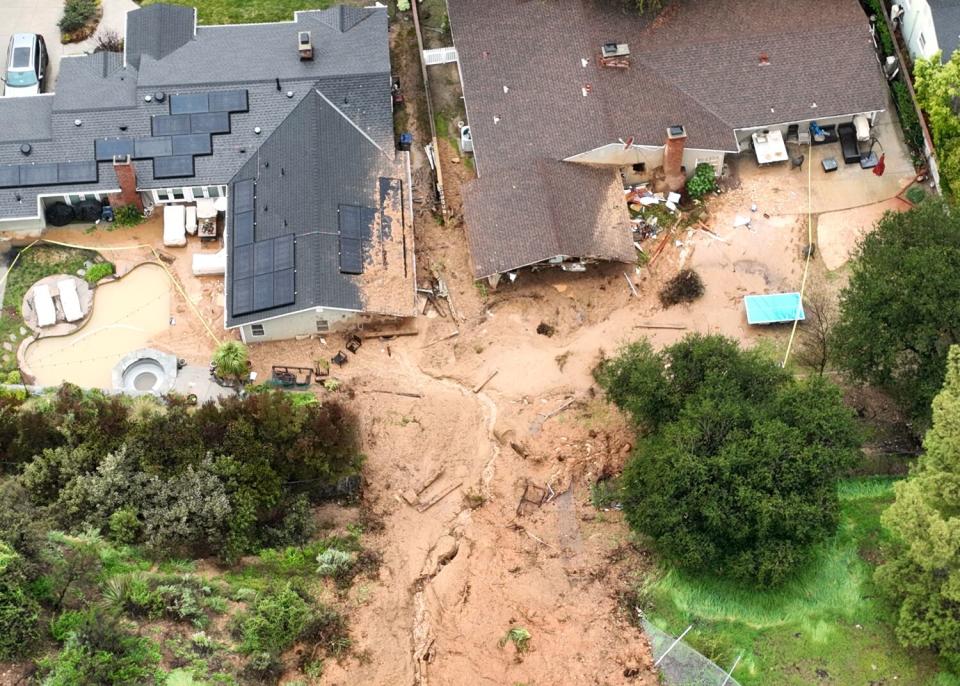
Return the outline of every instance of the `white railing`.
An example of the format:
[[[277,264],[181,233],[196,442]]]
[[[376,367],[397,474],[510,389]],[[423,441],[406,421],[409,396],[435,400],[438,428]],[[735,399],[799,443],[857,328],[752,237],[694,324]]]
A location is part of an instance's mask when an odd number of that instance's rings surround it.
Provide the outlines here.
[[[455,47],[442,47],[444,48],[428,49],[423,51],[424,62],[427,66],[440,65],[459,61],[457,51]]]

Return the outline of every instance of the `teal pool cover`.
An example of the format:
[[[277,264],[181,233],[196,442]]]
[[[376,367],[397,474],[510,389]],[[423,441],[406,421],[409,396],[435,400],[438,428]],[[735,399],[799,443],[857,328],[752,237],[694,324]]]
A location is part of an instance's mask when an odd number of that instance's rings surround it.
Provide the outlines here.
[[[800,293],[783,293],[781,294],[759,295],[745,296],[744,301],[748,323],[754,325],[788,322],[796,320],[804,320],[805,316]]]

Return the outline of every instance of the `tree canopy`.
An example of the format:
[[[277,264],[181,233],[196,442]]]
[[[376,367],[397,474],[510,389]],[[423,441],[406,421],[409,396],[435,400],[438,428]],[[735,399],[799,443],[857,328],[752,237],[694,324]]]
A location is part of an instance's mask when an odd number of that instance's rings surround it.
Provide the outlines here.
[[[858,257],[852,264],[851,278],[841,297],[839,321],[833,335],[838,364],[859,380],[875,384],[888,392],[922,425],[929,423],[930,403],[942,385],[947,351],[951,344],[960,343],[960,215],[945,203],[931,199],[906,212],[885,214],[860,244]]]
[[[920,107],[927,114],[934,145],[937,151],[937,158],[941,184],[949,192],[955,195],[960,189],[960,120],[955,113],[955,102],[960,93],[960,56],[955,52],[946,63],[941,63],[941,53],[939,52],[927,59],[918,59],[914,66],[915,90]]]
[[[688,569],[769,587],[784,581],[807,557],[811,546],[834,532],[838,521],[837,476],[858,459],[858,436],[852,413],[843,405],[839,389],[818,375],[800,382],[756,350],[741,350],[735,341],[719,336],[692,335],[658,353],[644,340],[630,345],[599,366],[595,375],[613,402],[630,414],[643,434],[622,478],[623,498],[627,520],[634,529],[653,538],[658,552],[668,561]]]
[[[933,402],[933,424],[925,439],[925,453],[918,460],[909,478],[896,484],[896,501],[883,515],[883,522],[899,539],[891,557],[876,572],[877,581],[899,605],[897,634],[901,642],[908,647],[932,648],[951,660],[955,666],[960,666],[960,519],[956,516],[960,509],[960,347],[955,346],[950,349],[948,369],[944,386]]]

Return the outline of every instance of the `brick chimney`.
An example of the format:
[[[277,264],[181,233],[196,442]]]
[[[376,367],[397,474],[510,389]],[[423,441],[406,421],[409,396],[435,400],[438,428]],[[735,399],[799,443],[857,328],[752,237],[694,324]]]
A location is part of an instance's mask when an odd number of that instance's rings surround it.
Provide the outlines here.
[[[685,143],[687,137],[684,127],[679,125],[675,125],[668,128],[664,151],[663,171],[665,184],[668,190],[678,192],[684,188],[686,181],[686,177],[682,169]]]
[[[110,202],[114,207],[125,206],[133,204],[142,212],[143,210],[143,205],[141,197],[137,189],[136,173],[129,157],[121,159],[115,159],[113,163],[115,172],[120,188],[120,193],[111,195]]]

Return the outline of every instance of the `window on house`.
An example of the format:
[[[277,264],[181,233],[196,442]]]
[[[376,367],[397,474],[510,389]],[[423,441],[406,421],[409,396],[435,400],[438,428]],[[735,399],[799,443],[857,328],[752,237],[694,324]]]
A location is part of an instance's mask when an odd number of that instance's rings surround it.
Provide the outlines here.
[[[316,322],[316,329],[318,333],[323,333],[329,331],[329,324],[328,320],[318,319]]]
[[[262,324],[251,324],[251,334],[254,336],[264,336],[264,328]]]
[[[174,200],[183,200],[185,196],[184,195],[184,189],[180,188],[172,189],[172,196]]]
[[[632,170],[637,173],[641,173],[645,172],[646,168],[645,163],[636,163],[632,165]]]
[[[925,51],[926,47],[926,42],[923,33],[920,33],[918,37],[918,43],[921,51]]]
[[[67,195],[68,202],[70,205],[74,205],[79,203],[81,200],[81,196],[79,195],[69,195],[68,197]]]
[[[193,199],[200,199],[204,198],[204,191],[203,187],[191,187],[191,192]]]

